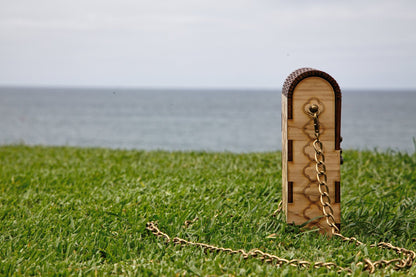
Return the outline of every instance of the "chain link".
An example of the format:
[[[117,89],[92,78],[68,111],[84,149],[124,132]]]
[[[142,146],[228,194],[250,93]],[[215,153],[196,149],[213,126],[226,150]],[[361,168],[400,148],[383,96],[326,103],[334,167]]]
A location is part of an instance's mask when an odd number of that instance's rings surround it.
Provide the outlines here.
[[[146,225],[146,229],[153,233],[156,236],[165,239],[166,243],[172,242],[177,245],[185,245],[201,247],[203,249],[207,251],[216,252],[221,252],[233,255],[241,255],[245,259],[251,258],[255,258],[267,263],[273,264],[274,266],[288,265],[301,268],[320,268],[324,267],[328,269],[336,269],[338,273],[343,272],[347,272],[351,274],[352,270],[348,268],[344,268],[332,262],[318,262],[312,263],[306,260],[292,259],[291,260],[282,258],[262,251],[258,249],[253,249],[247,252],[243,249],[235,250],[228,248],[218,247],[210,244],[194,242],[177,237],[175,237],[172,239],[165,233],[160,230],[155,222],[148,222]]]
[[[228,248],[219,247],[208,244],[189,241],[178,237],[172,239],[165,233],[159,230],[155,222],[147,222],[146,229],[156,236],[165,239],[166,243],[172,242],[178,245],[187,245],[200,247],[207,251],[218,252],[222,252],[235,255],[240,254],[244,259],[251,258],[255,258],[277,266],[286,265],[302,268],[324,268],[337,270],[338,273],[343,272],[352,273],[352,269],[342,267],[333,262],[312,262],[304,260],[294,259],[289,260],[262,251],[258,249],[253,249],[247,252],[243,249],[235,250]],[[336,224],[329,194],[329,188],[327,184],[327,177],[323,145],[320,139],[319,107],[316,105],[312,105],[308,114],[313,118],[314,130],[314,140],[312,144],[315,152],[314,156],[316,164],[316,178],[320,195],[320,202],[322,206],[322,211],[327,223],[331,229],[331,233],[342,240],[351,243],[355,243],[357,246],[365,244],[356,238],[343,236]],[[373,247],[384,248],[392,250],[403,256],[400,258],[385,260],[371,261],[370,259],[364,258],[362,262],[355,263],[357,267],[362,266],[364,270],[369,272],[370,274],[375,272],[376,268],[391,266],[396,270],[412,267],[416,258],[416,254],[414,251],[398,247],[386,242],[381,242],[369,246]],[[192,221],[185,221],[186,228],[197,220],[197,218]],[[281,211],[281,203],[279,203],[279,208],[271,215],[274,216]]]
[[[319,110],[316,104],[310,107],[311,116],[313,117],[314,129],[314,135],[315,139],[312,144],[315,152],[315,156],[314,154],[316,165],[315,167],[316,171],[316,177],[318,184],[318,188],[320,195],[320,202],[322,206],[322,211],[327,223],[331,229],[332,234],[339,233],[339,229],[336,225],[335,219],[333,215],[333,209],[331,205],[331,200],[329,194],[329,188],[327,184],[327,177],[325,161],[325,157],[323,151],[323,145],[320,139],[320,133]]]
[[[312,144],[315,152],[316,172],[316,177],[318,184],[318,188],[320,195],[320,202],[322,206],[322,211],[331,230],[332,235],[338,237],[344,241],[348,242],[352,242],[358,245],[363,245],[365,244],[354,237],[346,237],[341,234],[339,228],[336,226],[330,199],[329,194],[329,189],[327,183],[327,178],[323,145],[320,139],[319,107],[316,105],[311,105],[309,115],[313,118],[314,130],[314,135],[315,139]],[[388,260],[384,260],[372,261],[366,258],[361,262],[357,263],[357,265],[363,265],[365,270],[366,270],[373,274],[377,267],[385,267],[392,265],[396,270],[411,267],[416,259],[416,254],[414,251],[403,248],[396,247],[389,243],[381,242],[376,245],[371,245],[371,247],[387,248],[394,251],[398,254],[402,254],[403,258],[399,258]]]

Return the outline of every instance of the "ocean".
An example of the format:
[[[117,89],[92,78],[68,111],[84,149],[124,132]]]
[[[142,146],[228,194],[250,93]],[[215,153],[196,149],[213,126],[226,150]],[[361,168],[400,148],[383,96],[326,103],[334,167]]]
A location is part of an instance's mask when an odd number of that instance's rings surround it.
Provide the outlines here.
[[[167,90],[145,89],[19,88],[1,87],[0,92],[0,144],[55,145],[125,149],[184,151],[215,151],[246,152],[275,151],[281,149],[281,90]],[[341,147],[345,149],[374,150],[390,150],[411,153],[415,152],[416,126],[416,91],[376,91],[344,90],[342,94],[342,106],[341,133],[343,140]]]

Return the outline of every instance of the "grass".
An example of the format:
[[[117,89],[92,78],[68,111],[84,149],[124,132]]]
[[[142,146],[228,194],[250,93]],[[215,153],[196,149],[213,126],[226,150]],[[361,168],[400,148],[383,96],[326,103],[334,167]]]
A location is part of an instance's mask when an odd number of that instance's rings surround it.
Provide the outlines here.
[[[344,267],[353,267],[353,275],[367,275],[351,265],[367,257],[374,260],[382,258],[390,259],[396,257],[391,251],[349,244],[336,239],[328,239],[314,232],[301,232],[297,226],[287,225],[281,216],[270,217],[281,198],[281,152],[244,154],[218,153],[137,151],[60,147],[32,147],[18,146],[0,146],[0,274],[5,275],[158,275],[173,276],[190,275],[231,276],[235,275],[338,276],[335,272],[325,269],[301,269],[289,266],[275,267],[258,261],[220,253],[206,253],[198,247],[182,247],[169,244],[149,233],[145,228],[148,221],[157,221],[161,230],[169,234],[197,242],[204,242],[220,246],[247,250],[257,248],[287,259],[296,258],[315,261],[333,261]],[[342,230],[344,235],[357,237],[368,244],[381,241],[389,241],[396,245],[416,250],[416,154],[405,154],[397,152],[357,151],[345,151],[342,169]],[[416,275],[416,266],[408,270],[397,272],[391,269],[380,270],[375,274],[397,276]],[[183,223],[196,217],[200,219],[186,229]]]

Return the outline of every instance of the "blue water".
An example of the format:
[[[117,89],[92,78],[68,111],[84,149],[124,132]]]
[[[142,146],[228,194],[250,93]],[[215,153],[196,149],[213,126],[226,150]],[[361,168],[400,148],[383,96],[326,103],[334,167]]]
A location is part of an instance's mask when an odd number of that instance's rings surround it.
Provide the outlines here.
[[[192,150],[246,152],[261,151],[281,150],[281,90],[235,91],[207,90],[134,90],[47,88],[4,88],[0,89],[0,144],[57,145],[135,149]],[[413,140],[416,136],[416,91],[343,91],[342,120],[342,149],[389,149],[414,153],[415,149]]]

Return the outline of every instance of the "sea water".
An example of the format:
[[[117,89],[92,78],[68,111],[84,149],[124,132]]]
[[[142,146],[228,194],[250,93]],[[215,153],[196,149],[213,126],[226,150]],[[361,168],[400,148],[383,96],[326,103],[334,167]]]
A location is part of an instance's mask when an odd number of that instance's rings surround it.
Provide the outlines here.
[[[273,151],[281,149],[281,93],[280,89],[272,90],[166,90],[144,89],[20,88],[1,87],[0,92],[0,144],[59,145],[152,150],[156,149],[167,150],[225,151],[238,152]],[[411,153],[415,152],[416,124],[416,91],[376,91],[344,90],[342,94],[342,106],[341,133],[343,140],[341,145],[343,149],[372,149],[401,151]]]

